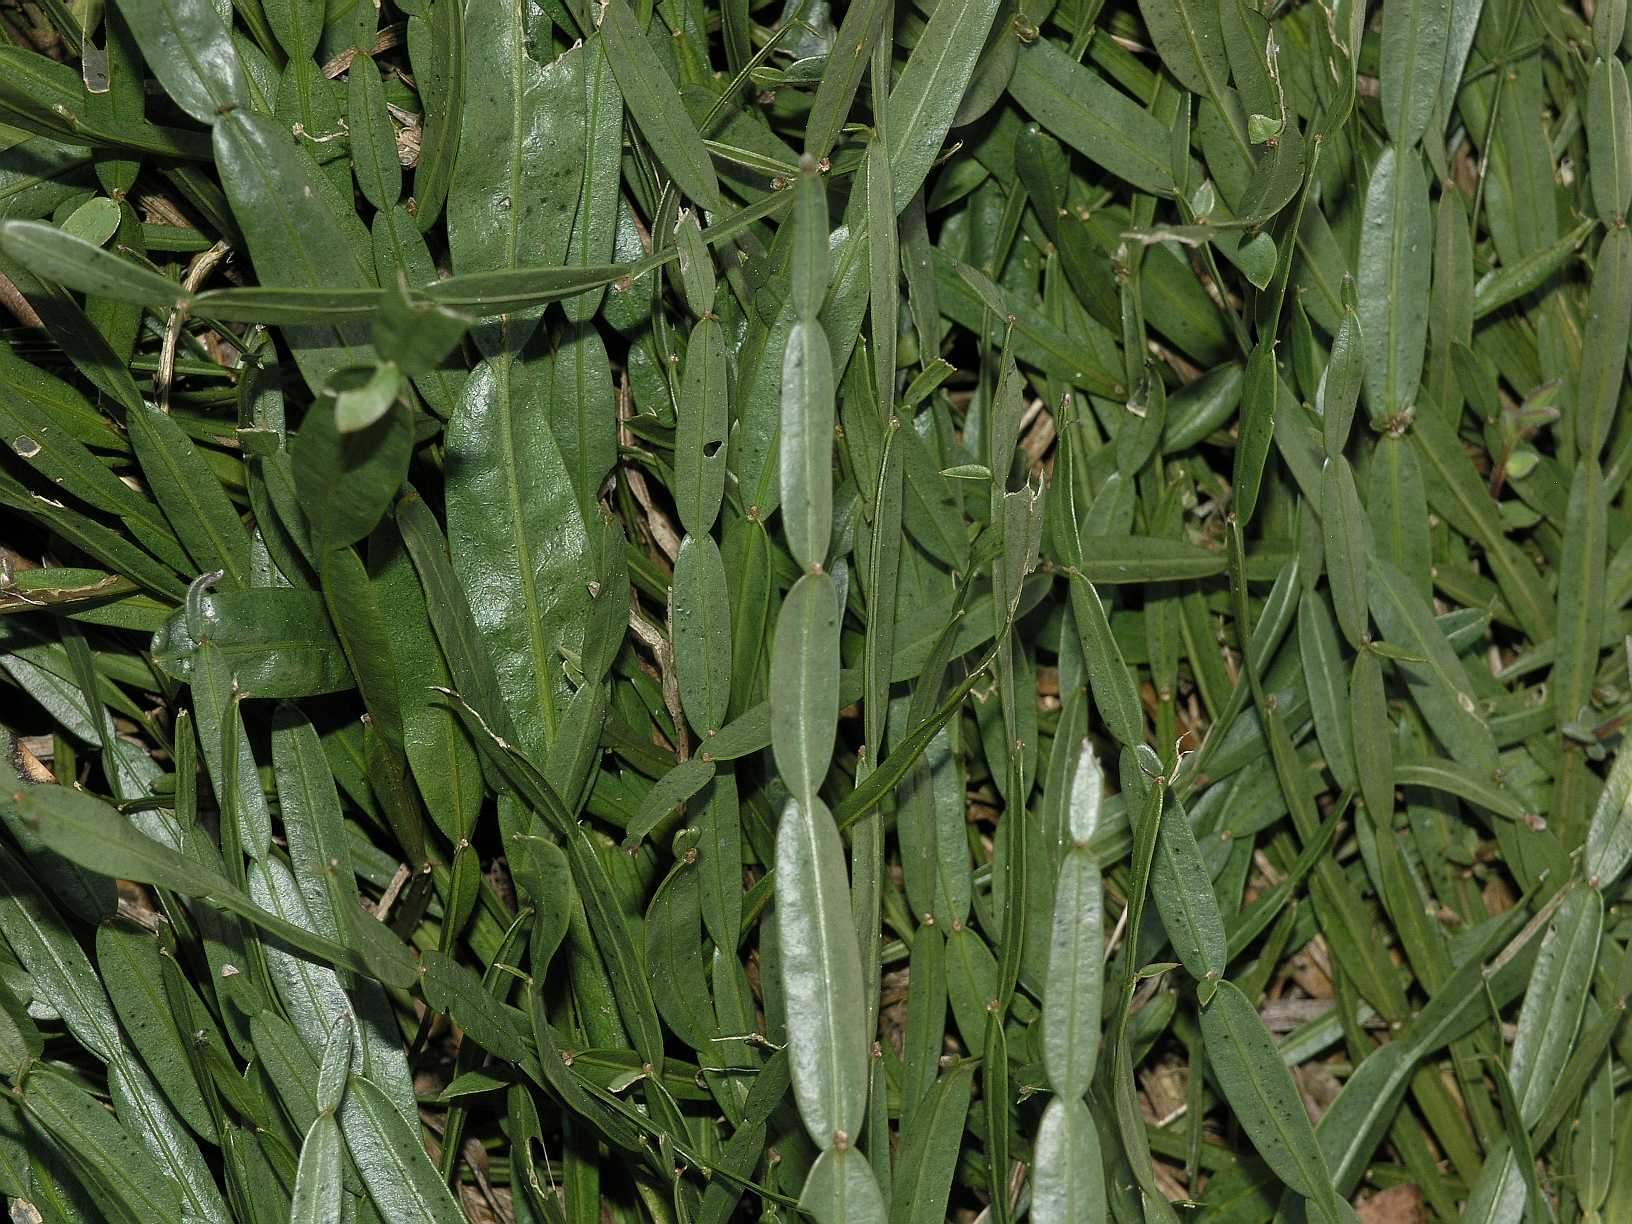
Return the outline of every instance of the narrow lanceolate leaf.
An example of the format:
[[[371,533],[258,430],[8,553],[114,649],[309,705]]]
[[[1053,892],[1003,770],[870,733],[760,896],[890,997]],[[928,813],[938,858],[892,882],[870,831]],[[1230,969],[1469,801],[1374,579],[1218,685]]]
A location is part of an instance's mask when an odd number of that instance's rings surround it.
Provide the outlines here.
[[[1386,146],[1374,167],[1365,198],[1358,268],[1359,313],[1365,356],[1365,386],[1372,420],[1390,418],[1412,407],[1423,368],[1428,315],[1431,227],[1427,185],[1419,153]]]
[[[56,1150],[86,1182],[98,1206],[111,1219],[137,1224],[142,1221],[180,1224],[182,1217],[177,1184],[165,1176],[140,1144],[95,1097],[59,1070],[41,1067],[31,1071],[21,1088],[18,1103],[31,1125],[51,1140]]]
[[[1349,464],[1340,453],[1326,460],[1322,476],[1322,517],[1327,573],[1338,624],[1352,647],[1358,650],[1368,635],[1369,621],[1366,614],[1367,577],[1370,548],[1370,531]]]
[[[794,302],[800,320],[807,323],[817,319],[830,282],[829,227],[825,185],[815,164],[808,158],[802,166],[796,187],[793,219],[792,284]]]
[[[1227,966],[1225,932],[1210,878],[1200,854],[1188,816],[1177,799],[1170,799],[1163,812],[1151,872],[1151,888],[1164,926],[1183,965],[1199,983],[1198,993],[1204,1004]]]
[[[672,616],[676,671],[681,698],[689,720],[705,739],[700,751],[707,752],[707,739],[724,725],[728,706],[731,671],[730,607],[726,573],[720,552],[711,535],[687,535],[675,561]]]
[[[148,483],[176,534],[201,571],[222,570],[228,586],[241,587],[249,586],[250,541],[223,487],[179,426],[165,414],[147,407],[127,413],[126,424]]]
[[[1061,1224],[1106,1218],[1104,1177],[1097,1127],[1086,1105],[1078,1098],[1056,1096],[1048,1102],[1038,1128],[1033,1161],[1032,1218],[1043,1224]]]
[[[581,266],[612,263],[618,210],[604,205],[616,195],[623,130],[623,102],[606,50],[605,40],[598,34],[588,39],[581,50],[568,50],[567,55],[582,54],[584,61],[585,112],[588,125],[584,143],[584,170],[578,208],[568,246],[568,263]],[[587,322],[599,310],[604,294],[595,292],[567,299],[563,308],[568,318],[577,323]]]
[[[1588,85],[1586,122],[1593,202],[1598,215],[1607,222],[1623,218],[1632,204],[1632,100],[1624,67],[1619,58],[1612,56],[1594,63]]]
[[[675,443],[675,499],[683,528],[694,535],[708,532],[719,512],[725,486],[730,410],[727,349],[721,324],[714,318],[703,318],[691,332],[678,410]]]
[[[247,104],[250,96],[247,80],[220,9],[208,0],[124,0],[119,7],[139,46],[146,64],[156,73],[170,97],[194,119],[212,125],[224,112]]]
[[[96,937],[97,966],[125,1030],[151,1074],[183,1120],[204,1138],[214,1138],[216,1129],[199,1085],[194,1077],[178,1021],[185,1026],[188,1018],[172,1016],[165,997],[158,941],[146,933],[110,923],[99,928]]]
[[[1056,888],[1043,1002],[1042,1037],[1044,1063],[1052,1090],[1061,1097],[1074,1100],[1083,1096],[1092,1080],[1100,1043],[1103,979],[1102,899],[1100,873],[1084,838],[1064,856]]]
[[[889,1216],[875,1176],[865,1156],[859,1151],[831,1148],[823,1151],[811,1167],[800,1196],[799,1206],[820,1224],[884,1224]]]
[[[1451,0],[1418,0],[1383,10],[1381,85],[1384,124],[1396,147],[1409,152],[1424,133],[1437,98],[1446,55],[1450,18]]]
[[[1225,563],[1223,555],[1183,541],[1134,535],[1114,536],[1082,536],[1080,543],[1082,558],[1077,570],[1088,582],[1109,584],[1175,581],[1206,577],[1222,572]]]
[[[922,186],[937,157],[976,66],[998,6],[997,0],[957,0],[935,8],[889,97],[885,123],[891,168],[895,211],[899,215]]]
[[[814,798],[831,762],[839,707],[838,655],[840,612],[833,580],[825,574],[804,574],[789,592],[778,619],[772,646],[771,677],[772,748],[780,774],[796,799]]]
[[[389,209],[395,205],[401,193],[401,166],[379,71],[371,57],[357,56],[348,72],[348,127],[351,138],[352,158],[359,187],[366,199],[377,209]]]
[[[68,288],[120,301],[168,309],[182,296],[176,283],[144,266],[46,222],[13,219],[0,222],[0,248],[39,277],[56,282]]]
[[[242,228],[260,285],[276,289],[351,291],[370,287],[362,262],[361,227],[307,151],[288,131],[265,116],[239,108],[219,117],[212,139],[227,198]],[[368,363],[367,335],[355,324],[323,325],[290,325],[285,332],[303,375],[314,392],[321,391],[340,369]]]
[[[1321,376],[1316,397],[1316,404],[1322,418],[1324,443],[1328,457],[1342,454],[1349,437],[1355,408],[1364,378],[1364,350],[1358,312],[1345,307],[1336,333],[1333,338],[1329,360]]]
[[[1618,225],[1607,232],[1599,248],[1590,291],[1578,382],[1576,417],[1578,443],[1585,454],[1596,457],[1609,439],[1627,366],[1623,356],[1632,328],[1632,231]]]
[[[1632,857],[1632,754],[1623,750],[1618,753],[1597,803],[1586,839],[1586,875],[1597,887],[1608,889],[1617,881]]]
[[[428,1157],[417,1134],[373,1083],[355,1075],[349,1084],[338,1116],[346,1147],[381,1218],[420,1224],[463,1224],[464,1215]]]
[[[830,348],[820,322],[806,320],[792,325],[782,363],[780,454],[780,480],[784,527],[794,559],[806,570],[825,564],[832,523],[832,468],[834,409],[834,378]]]
[[[1144,720],[1137,690],[1121,651],[1112,633],[1102,601],[1091,583],[1084,578],[1072,577],[1070,594],[1074,623],[1081,638],[1094,699],[1114,736],[1127,748],[1143,742]]]
[[[1242,391],[1242,417],[1240,437],[1236,450],[1234,476],[1236,514],[1243,524],[1251,520],[1260,494],[1264,467],[1274,435],[1280,391],[1280,378],[1276,366],[1272,343],[1261,342],[1250,357]]]
[[[686,195],[711,212],[722,206],[718,183],[706,146],[690,120],[672,82],[658,60],[626,0],[609,0],[602,10],[600,30],[612,68],[631,115],[660,163]]]
[[[1164,65],[1191,92],[1211,98],[1220,97],[1230,76],[1218,6],[1195,0],[1177,0],[1173,3],[1162,3],[1158,0],[1140,0],[1140,14]]]
[[[1381,660],[1375,649],[1363,649],[1355,658],[1350,676],[1349,693],[1355,769],[1358,775],[1360,791],[1368,809],[1378,821],[1385,821],[1393,811],[1394,777],[1393,729],[1388,712]]]
[[[1011,95],[1041,125],[1092,162],[1139,189],[1156,195],[1171,195],[1175,188],[1171,167],[1168,130],[1156,118],[1088,68],[1079,64],[1044,38],[1022,49],[1010,89]],[[898,201],[901,182],[897,177]]]
[[[910,1125],[903,1125],[903,1137],[893,1178],[890,1218],[912,1224],[941,1224],[945,1219],[971,1098],[973,1077],[970,1067],[953,1069],[938,1079],[913,1113]]]
[[[433,226],[442,213],[456,164],[462,120],[465,87],[464,6],[453,2],[427,5],[429,11],[411,17],[408,26],[412,67],[419,82],[424,108],[421,129],[421,143],[414,181],[418,226],[423,232]]]
[[[465,79],[467,86],[457,168],[448,193],[448,230],[453,269],[458,274],[484,273],[534,264],[563,265],[581,188],[584,133],[584,90],[573,68],[578,61],[557,60],[546,65],[532,57],[524,7],[518,0],[475,0],[464,12]],[[528,336],[538,312],[518,312],[503,338],[487,330],[477,332],[489,355],[506,346],[514,352]]]
[[[82,948],[49,899],[20,861],[7,852],[0,854],[0,932],[28,972],[41,996],[62,1018],[68,1030],[80,1044],[105,1061],[113,1058],[123,1043],[112,1006]]]
[[[1320,1217],[1334,1222],[1342,1218],[1325,1206],[1335,1199],[1320,1147],[1291,1076],[1263,1022],[1249,1000],[1234,983],[1225,980],[1202,1013],[1201,1024],[1211,1068],[1234,1113],[1262,1159],[1288,1187],[1307,1198]]]
[[[1541,946],[1517,1021],[1508,1069],[1525,1126],[1534,1126],[1568,1059],[1586,1004],[1597,959],[1604,918],[1602,894],[1597,889],[1578,887],[1563,901]]]
[[[1601,642],[1608,524],[1600,470],[1596,459],[1589,457],[1578,463],[1570,491],[1559,585],[1556,658],[1550,684],[1555,714],[1561,727],[1582,722],[1592,692]],[[1560,813],[1567,820],[1574,814]]]
[[[320,1114],[307,1131],[301,1150],[289,1216],[290,1224],[338,1224],[342,1217],[342,1206],[345,1195],[342,1173],[343,1167],[340,1130],[332,1114]]]
[[[714,777],[715,766],[708,758],[699,756],[680,763],[656,782],[626,828],[626,845],[634,846],[660,826]]]
[[[863,1010],[856,1005],[862,990],[860,955],[850,909],[843,848],[830,812],[818,799],[807,804],[790,800],[781,815],[776,838],[777,927],[795,1099],[807,1130],[820,1149],[848,1148],[859,1134],[866,1102],[868,1037]]]
[[[343,1012],[331,1025],[327,1040],[323,1048],[317,1088],[316,1103],[320,1111],[333,1111],[338,1109],[352,1070],[354,1049],[351,1015]]]
[[[1415,701],[1427,717],[1431,732],[1465,765],[1489,773],[1496,768],[1496,748],[1488,725],[1482,720],[1461,665],[1432,616],[1426,602],[1391,564],[1372,556],[1368,586],[1368,605],[1385,640],[1409,653],[1411,660],[1396,659],[1394,665],[1404,673]]]
[[[562,717],[567,691],[562,652],[581,650],[589,605],[588,540],[578,502],[545,414],[538,410],[547,372],[539,363],[501,355],[482,363],[469,379],[448,429],[447,492],[449,541],[452,557],[483,647],[496,670],[503,701],[521,737],[521,748],[541,758]]]
[[[830,56],[813,100],[806,128],[806,152],[818,161],[827,156],[836,140],[863,78],[886,15],[892,11],[889,0],[864,0],[848,7],[835,37],[835,46],[843,51]]]

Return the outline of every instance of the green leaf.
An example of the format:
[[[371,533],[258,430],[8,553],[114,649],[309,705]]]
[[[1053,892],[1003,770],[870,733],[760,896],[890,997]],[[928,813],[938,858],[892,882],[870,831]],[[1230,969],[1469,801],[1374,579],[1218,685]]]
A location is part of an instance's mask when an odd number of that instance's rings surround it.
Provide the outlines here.
[[[1308,1199],[1320,1218],[1336,1222],[1344,1218],[1333,1206],[1335,1199],[1322,1152],[1291,1076],[1264,1024],[1248,999],[1233,982],[1222,981],[1211,1002],[1202,1010],[1201,1025],[1211,1067],[1225,1096],[1258,1153],[1287,1187]]]
[[[409,17],[408,27],[411,61],[424,105],[420,151],[414,182],[417,223],[422,232],[431,228],[442,214],[457,159],[464,106],[465,76],[464,5],[437,0]]]
[[[660,163],[686,195],[711,212],[723,207],[718,182],[708,152],[626,0],[609,0],[602,10],[600,29],[610,63],[629,111]]]
[[[732,650],[729,594],[724,563],[714,539],[706,535],[685,537],[675,561],[672,616],[676,673],[681,699],[689,720],[704,738],[704,748],[727,719]]]
[[[1564,550],[1560,565],[1555,666],[1549,684],[1554,710],[1560,727],[1576,722],[1591,701],[1602,636],[1605,572],[1608,548],[1608,526],[1600,470],[1596,459],[1589,455],[1578,464],[1571,486],[1564,532]],[[1576,813],[1560,810],[1560,819],[1573,820]]]
[[[1593,966],[1597,963],[1604,916],[1602,895],[1595,889],[1578,887],[1565,898],[1539,948],[1535,966],[1519,1012],[1508,1067],[1523,1124],[1531,1127],[1538,1118],[1571,1050],[1586,1006]]]
[[[1084,536],[1081,540],[1082,559],[1077,568],[1082,578],[1091,583],[1109,584],[1175,581],[1207,577],[1224,571],[1225,561],[1223,555],[1185,542],[1158,537],[1128,536]]]
[[[326,938],[304,930],[263,909],[213,869],[176,856],[174,852],[140,832],[112,808],[88,795],[58,787],[33,787],[18,804],[19,813],[40,835],[46,845],[67,857],[105,875],[156,885],[187,896],[206,898],[300,950],[341,967],[372,973],[357,953]],[[415,976],[404,949],[401,968],[390,973],[391,984],[408,984]]]
[[[589,541],[576,496],[546,416],[535,409],[547,386],[541,364],[504,355],[485,360],[469,378],[448,429],[447,490],[449,541],[455,570],[463,587],[481,644],[496,671],[503,701],[526,751],[539,755],[553,741],[565,707],[567,684],[562,665],[563,650],[581,652],[590,597],[586,567]]]
[[[936,6],[889,95],[884,124],[889,155],[895,212],[899,215],[922,186],[941,149],[976,66],[998,6],[997,0],[959,0]]]
[[[147,66],[157,74],[167,94],[191,117],[207,125],[214,124],[224,112],[247,105],[250,95],[247,80],[220,8],[206,0],[123,0],[119,8],[139,46]]]
[[[839,707],[838,658],[840,611],[832,578],[818,572],[802,576],[789,592],[778,619],[772,647],[771,676],[771,718],[773,751],[778,771],[800,801],[814,798],[828,769],[834,745]]]
[[[694,757],[677,765],[657,781],[626,828],[626,847],[633,849],[711,781],[715,773],[713,761],[703,757]]]
[[[1632,103],[1624,66],[1616,56],[1594,62],[1588,84],[1586,123],[1593,203],[1598,215],[1606,221],[1622,218],[1632,204]]]
[[[148,483],[176,535],[200,571],[221,570],[229,587],[250,586],[250,542],[224,489],[185,433],[167,414],[146,406],[128,413],[126,420],[134,449]]]
[[[331,388],[335,393],[335,415],[337,428],[343,432],[355,432],[369,427],[391,410],[404,388],[403,374],[393,362],[382,362],[360,379],[357,372],[349,372]]]
[[[727,352],[723,330],[717,319],[703,318],[691,332],[678,407],[675,443],[675,499],[683,527],[694,535],[708,532],[719,512],[726,481],[730,411]]]
[[[9,220],[0,223],[0,249],[42,278],[89,294],[166,309],[185,296],[175,283],[133,261],[106,250],[56,226],[37,221]]]
[[[1218,7],[1194,0],[1182,0],[1169,4],[1154,0],[1141,0],[1139,9],[1146,28],[1164,65],[1185,88],[1193,93],[1216,99],[1224,93],[1229,72]]]
[[[1106,1218],[1106,1197],[1097,1128],[1086,1106],[1079,1099],[1057,1096],[1047,1104],[1036,1134],[1031,1215],[1040,1224],[1065,1224],[1069,1221]]]
[[[705,1067],[713,1061],[715,1027],[700,939],[702,918],[699,876],[692,864],[681,859],[658,888],[645,916],[645,949],[647,972],[653,997],[666,1024],[697,1053]]]
[[[1496,769],[1496,752],[1489,728],[1479,716],[1477,702],[1468,690],[1466,675],[1426,604],[1397,570],[1379,557],[1371,557],[1368,605],[1385,639],[1400,646],[1423,663],[1396,662],[1396,666],[1404,673],[1415,701],[1427,717],[1430,729],[1462,764],[1492,773]]]
[[[471,1040],[504,1062],[517,1063],[524,1059],[526,1051],[516,1013],[493,997],[475,972],[433,948],[425,952],[423,959],[425,970],[422,984],[427,1000],[435,1010],[447,1012]]]
[[[617,210],[609,206],[617,194],[623,133],[623,101],[607,55],[604,39],[597,33],[586,40],[581,52],[569,49],[567,56],[581,54],[585,61],[581,74],[586,92],[585,107],[587,119],[582,187],[568,247],[567,263],[586,266],[608,263],[613,257]],[[597,292],[565,300],[563,308],[568,318],[577,323],[587,322],[601,306],[603,295]]]
[[[1104,959],[1102,929],[1103,912],[1100,873],[1085,839],[1072,829],[1076,844],[1065,854],[1056,885],[1046,981],[1043,994],[1042,1044],[1043,1058],[1051,1086],[1060,1097],[1075,1100],[1083,1095],[1092,1081],[1100,1042]]]
[[[1140,190],[1159,195],[1172,195],[1175,189],[1168,153],[1168,131],[1157,119],[1090,70],[1076,63],[1046,39],[1039,39],[1022,50],[1010,88],[1011,96],[1040,124],[1087,159]],[[902,182],[898,174],[898,198]]]
[[[1261,491],[1264,466],[1274,434],[1279,405],[1280,383],[1272,346],[1261,342],[1249,358],[1242,388],[1242,414],[1241,435],[1235,454],[1234,480],[1237,517],[1244,523],[1251,520]]]
[[[860,955],[851,919],[843,849],[830,811],[817,799],[805,804],[791,800],[784,809],[777,829],[775,862],[778,884],[777,932],[789,1035],[790,1066],[795,1098],[808,1133],[822,1151],[847,1148],[859,1134],[867,1097],[869,1038],[855,1003],[862,991]]]
[[[1369,636],[1369,622],[1365,611],[1370,542],[1370,528],[1347,460],[1339,453],[1326,459],[1322,473],[1322,519],[1327,573],[1338,623],[1350,645],[1358,651]]]
[[[350,1080],[338,1118],[346,1147],[382,1219],[429,1224],[461,1224],[466,1219],[420,1143],[417,1127],[411,1130],[380,1089],[365,1078],[356,1075]]]
[[[1618,357],[1632,331],[1632,232],[1618,227],[1608,231],[1598,251],[1586,316],[1576,414],[1578,444],[1589,457],[1596,457],[1608,438],[1620,396],[1626,363]]]
[[[396,142],[378,69],[370,57],[360,55],[354,58],[347,74],[348,88],[347,116],[352,159],[359,187],[364,197],[377,209],[390,209],[401,195],[402,177]],[[291,9],[299,9],[299,3],[291,3]]]
[[[331,1113],[340,1107],[353,1064],[352,1022],[349,1016],[342,1015],[333,1023],[323,1050],[316,1099],[319,1112]]]
[[[97,966],[124,1029],[146,1066],[180,1117],[201,1136],[212,1141],[216,1135],[215,1124],[192,1068],[176,1018],[171,1012],[165,995],[158,940],[145,933],[112,924],[98,928],[96,936]]]
[[[369,281],[359,255],[367,247],[357,232],[360,226],[305,148],[268,118],[239,108],[219,117],[212,135],[216,159],[234,216],[243,229],[257,277],[263,286],[280,290],[345,292],[369,288]],[[342,368],[370,363],[366,333],[355,324],[289,324],[285,333],[308,385],[315,391],[323,389]],[[192,0],[214,14],[202,0]]]
[[[1632,753],[1619,751],[1601,792],[1586,837],[1586,870],[1588,878],[1597,888],[1611,888],[1632,860]]]
[[[112,1006],[83,950],[50,901],[17,859],[8,852],[0,854],[0,931],[32,980],[30,990],[57,1012],[76,1041],[103,1060],[110,1060],[124,1048]]]
[[[860,1152],[829,1148],[821,1153],[810,1168],[798,1205],[820,1224],[882,1224],[887,1218],[886,1207],[875,1177],[865,1157]]]
[[[826,561],[832,522],[832,458],[834,411],[834,386],[830,347],[819,322],[796,322],[790,331],[782,366],[781,429],[779,442],[781,501],[789,547],[796,561],[807,570],[820,566]]]
[[[1365,200],[1358,265],[1358,314],[1365,361],[1365,387],[1372,420],[1388,419],[1408,410],[1414,402],[1423,367],[1428,321],[1431,226],[1427,185],[1418,154],[1386,146],[1372,171]]]
[[[133,1223],[159,1221],[180,1223],[182,1216],[177,1185],[163,1174],[147,1152],[104,1106],[66,1075],[49,1067],[32,1070],[21,1088],[19,1103],[30,1124],[50,1139],[96,1196],[96,1205],[109,1219]]]
[[[0,982],[0,1057],[5,1063],[0,1069],[9,1077],[15,1078],[30,1060],[40,1057],[44,1047],[44,1040],[32,1018],[28,1015],[25,1004],[4,984]]]
[[[890,1219],[911,1224],[938,1224],[945,1219],[972,1093],[972,1068],[959,1067],[940,1077],[912,1113],[911,1125],[903,1125],[903,1138],[892,1180]]]
[[[289,1216],[290,1224],[337,1224],[341,1220],[344,1191],[342,1176],[342,1153],[339,1128],[334,1118],[326,1113],[319,1116],[308,1130],[302,1145]]]
[[[1409,151],[1422,138],[1437,100],[1449,34],[1451,0],[1416,0],[1384,10],[1382,37],[1381,86],[1383,115],[1386,128],[1396,147]]]
[[[450,183],[447,202],[449,246],[454,272],[465,275],[517,268],[529,263],[564,264],[582,182],[585,90],[576,69],[581,61],[562,59],[544,65],[528,51],[525,9],[519,0],[480,0],[465,7],[463,32],[465,93],[457,173]],[[518,311],[501,336],[486,328],[476,332],[484,352],[492,357],[502,348],[516,353],[532,330],[540,311]]]
[[[828,155],[839,135],[864,76],[886,16],[891,10],[885,0],[863,0],[848,6],[834,39],[834,46],[846,50],[829,58],[816,89],[806,124],[805,151],[818,162]]]
[[[1151,885],[1157,908],[1178,957],[1198,983],[1198,994],[1204,1006],[1226,967],[1225,931],[1209,874],[1198,848],[1190,820],[1178,800],[1172,798],[1164,808],[1151,870]]]
[[[1385,821],[1392,812],[1396,775],[1393,747],[1393,728],[1389,717],[1380,655],[1374,649],[1361,651],[1354,661],[1349,683],[1354,759],[1361,793],[1368,809],[1378,821]]]
[[[1486,274],[1477,284],[1475,290],[1474,317],[1481,318],[1537,289],[1567,265],[1596,223],[1590,220],[1580,222],[1576,227],[1547,246],[1538,249],[1511,263],[1505,263]]]

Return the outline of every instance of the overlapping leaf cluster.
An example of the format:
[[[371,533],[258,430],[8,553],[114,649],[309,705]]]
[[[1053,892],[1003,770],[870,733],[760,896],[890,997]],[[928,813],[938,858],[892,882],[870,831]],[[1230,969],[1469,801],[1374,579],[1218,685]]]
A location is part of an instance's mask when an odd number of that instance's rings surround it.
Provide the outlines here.
[[[1632,1219],[1632,931],[1623,915],[1632,838],[1628,676],[1632,134],[1625,0],[1558,6],[1514,0],[854,0],[389,0],[53,0],[0,10],[0,287],[14,323],[0,348],[0,669],[10,773],[0,810],[0,1185],[17,1220],[182,1221],[964,1222]]]

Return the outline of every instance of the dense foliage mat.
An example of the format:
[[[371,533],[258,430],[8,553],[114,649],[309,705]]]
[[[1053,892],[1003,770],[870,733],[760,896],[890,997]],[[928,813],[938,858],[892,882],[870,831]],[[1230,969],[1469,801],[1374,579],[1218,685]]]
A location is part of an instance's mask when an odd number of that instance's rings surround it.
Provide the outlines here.
[[[1625,379],[1632,312],[1632,128],[1625,1],[1471,0],[854,0],[722,0],[45,0],[0,8],[0,297],[13,318],[0,351],[0,652],[8,775],[0,811],[0,1179],[17,1221],[637,1224],[1171,1221],[1632,1220],[1631,752],[1616,753],[1632,708],[1632,424]]]

